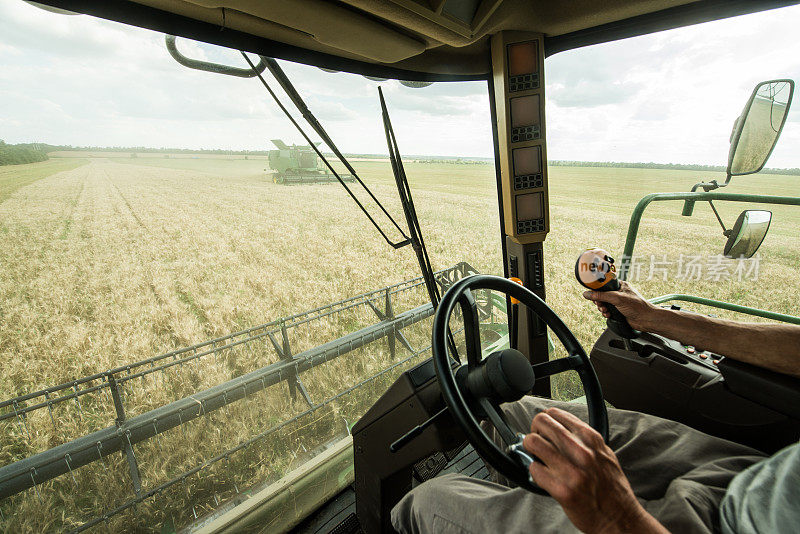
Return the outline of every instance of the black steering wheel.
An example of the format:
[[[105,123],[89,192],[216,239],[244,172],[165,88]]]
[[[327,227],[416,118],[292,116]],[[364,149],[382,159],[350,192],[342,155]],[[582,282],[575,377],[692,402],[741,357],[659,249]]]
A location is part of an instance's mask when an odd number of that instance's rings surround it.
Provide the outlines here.
[[[541,298],[523,286],[504,278],[488,275],[471,275],[460,280],[446,292],[438,306],[433,322],[432,343],[433,362],[444,400],[454,420],[461,426],[472,445],[486,461],[500,473],[518,485],[538,493],[544,492],[530,479],[527,467],[532,459],[522,450],[520,434],[515,434],[506,421],[499,407],[500,403],[519,400],[532,389],[536,379],[572,370],[577,371],[585,393],[589,412],[589,424],[608,441],[608,417],[599,381],[586,353],[569,328]],[[515,298],[534,312],[555,334],[567,350],[568,357],[531,365],[523,354],[513,348],[495,352],[483,359],[480,337],[478,308],[471,291],[480,289],[494,290]],[[447,356],[449,318],[457,302],[460,306],[464,317],[467,363],[453,368],[453,360]],[[475,412],[490,421],[507,447],[503,450],[486,434],[475,416]]]

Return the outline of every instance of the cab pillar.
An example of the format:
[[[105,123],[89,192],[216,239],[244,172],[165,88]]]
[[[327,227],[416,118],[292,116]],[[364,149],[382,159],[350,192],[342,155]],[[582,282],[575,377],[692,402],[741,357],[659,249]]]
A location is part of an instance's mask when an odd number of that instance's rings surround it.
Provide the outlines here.
[[[493,102],[496,160],[503,229],[505,270],[508,276],[522,279],[523,285],[544,299],[545,295],[543,242],[549,230],[549,205],[546,158],[543,34],[520,32],[501,32],[493,35],[491,43],[492,71],[491,97]],[[518,335],[518,348],[533,364],[549,360],[547,332],[543,322],[527,308],[522,308],[515,319]],[[533,394],[551,396],[549,379],[543,379],[536,382]]]

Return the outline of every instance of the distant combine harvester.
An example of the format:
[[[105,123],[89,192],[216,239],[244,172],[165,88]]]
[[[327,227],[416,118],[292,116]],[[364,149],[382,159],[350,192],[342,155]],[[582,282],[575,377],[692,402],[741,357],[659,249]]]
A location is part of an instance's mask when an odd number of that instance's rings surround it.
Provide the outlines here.
[[[320,165],[319,158],[311,145],[286,145],[282,140],[274,139],[271,141],[279,150],[269,150],[269,168],[274,171],[272,175],[274,183],[287,185],[337,182],[336,176],[328,171],[328,169]],[[350,174],[338,174],[344,182],[352,182],[356,179]],[[315,143],[317,147],[322,143]]]

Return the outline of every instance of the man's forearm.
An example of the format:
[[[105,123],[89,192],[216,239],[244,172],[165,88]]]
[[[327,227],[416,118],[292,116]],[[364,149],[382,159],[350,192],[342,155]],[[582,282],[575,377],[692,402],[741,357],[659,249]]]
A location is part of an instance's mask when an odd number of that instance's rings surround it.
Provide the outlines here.
[[[656,519],[646,511],[642,507],[636,516],[626,523],[617,526],[617,530],[612,531],[608,534],[626,534],[630,533],[641,534],[670,534],[668,530]]]
[[[800,326],[796,325],[765,323],[746,323],[714,318],[675,310],[656,308],[647,319],[645,330],[709,351],[786,374],[800,376]]]

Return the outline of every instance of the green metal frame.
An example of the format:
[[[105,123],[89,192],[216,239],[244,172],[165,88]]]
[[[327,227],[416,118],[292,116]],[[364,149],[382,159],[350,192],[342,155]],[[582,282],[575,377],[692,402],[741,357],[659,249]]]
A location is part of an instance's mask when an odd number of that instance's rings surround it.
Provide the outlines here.
[[[232,508],[218,515],[195,530],[196,534],[232,534],[245,531],[258,532],[287,532],[348,486],[354,482],[354,462],[352,437],[347,436],[328,449],[284,476],[276,482],[257,492],[252,494]]]
[[[800,206],[800,197],[794,197],[763,195],[755,195],[713,192],[679,192],[675,193],[656,193],[645,196],[638,202],[631,216],[623,255],[618,273],[619,279],[625,280],[629,271],[640,223],[645,210],[652,202],[661,201],[688,201],[693,203],[699,201],[725,201]],[[731,311],[794,324],[800,324],[800,317],[778,313],[741,305],[685,294],[669,294],[650,299],[651,303],[658,304],[670,301],[685,301]]]
[[[740,313],[756,316],[778,321],[800,325],[800,317],[739,305],[692,295],[682,294],[667,294],[648,300],[654,304],[659,304],[671,301],[681,301],[694,303]]]
[[[618,273],[619,280],[626,280],[640,224],[644,211],[652,202],[661,201],[712,201],[717,200],[722,201],[755,203],[800,206],[800,197],[794,197],[763,195],[755,195],[713,192],[678,192],[674,193],[656,193],[645,196],[637,204],[631,216],[624,250]]]

